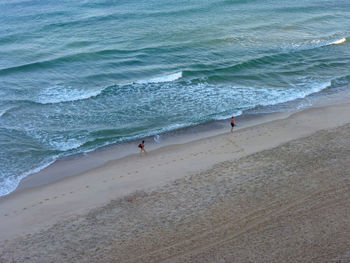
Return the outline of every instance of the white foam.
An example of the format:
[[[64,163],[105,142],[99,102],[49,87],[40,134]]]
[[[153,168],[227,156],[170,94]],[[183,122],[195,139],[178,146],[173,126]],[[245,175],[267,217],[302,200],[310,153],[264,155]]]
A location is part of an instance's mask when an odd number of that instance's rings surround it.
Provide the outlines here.
[[[91,90],[75,89],[71,88],[73,87],[69,87],[59,86],[55,85],[41,91],[35,101],[42,104],[46,104],[57,103],[73,101],[82,100],[90,98],[95,97],[100,94],[104,89]]]
[[[302,90],[296,90],[286,89],[274,91],[272,89],[268,91],[268,94],[271,94],[275,96],[275,99],[260,104],[260,105],[265,106],[274,105],[291,101],[304,98],[314,93],[316,93],[331,86],[331,82],[325,82],[321,83],[310,83],[308,84],[309,88]]]
[[[342,44],[346,42],[347,40],[346,38],[342,38],[334,41],[330,41],[320,40],[319,39],[313,40],[310,42],[299,44],[301,43],[292,43],[291,46],[292,49],[306,50],[316,48],[325,46]],[[291,48],[288,46],[283,46],[282,49],[287,50]]]
[[[169,82],[174,81],[181,78],[182,76],[182,72],[178,72],[176,73],[175,73],[163,76],[153,78],[145,80],[141,80],[135,82],[139,84],[157,83]]]
[[[339,39],[328,44],[330,45],[334,45],[341,44],[346,42],[346,38],[343,38]]]
[[[76,149],[83,145],[84,143],[72,138],[70,139],[69,139],[61,141],[57,141],[51,140],[50,143],[54,148],[60,151],[67,151],[71,150]]]
[[[160,141],[160,135],[156,134],[154,137],[154,141],[157,143],[161,142]]]
[[[238,110],[234,112],[229,113],[231,114],[224,115],[220,115],[216,116],[215,120],[225,120],[232,117],[233,116],[237,117],[238,116],[242,115],[243,112],[240,110]]]
[[[292,101],[299,99],[302,99],[310,95],[321,91],[331,86],[331,81],[325,82],[314,82],[311,80],[303,80],[303,82],[293,88],[282,88],[278,89],[274,88],[259,88],[243,86],[236,86],[232,87],[231,91],[227,91],[231,97],[241,97],[240,101],[244,101],[244,107],[242,104],[242,112],[241,110],[234,112],[229,115],[224,114],[222,115],[218,115],[214,118],[218,120],[226,119],[232,116],[239,116],[246,110],[252,109],[258,106],[271,106]]]
[[[4,178],[4,180],[0,188],[0,196],[4,196],[9,194],[15,190],[18,186],[21,180],[31,174],[37,173],[44,169],[50,165],[54,162],[55,162],[58,157],[59,156],[53,156],[51,161],[49,161],[46,163],[44,163],[36,168],[33,169],[23,173],[19,176],[14,178],[15,177],[10,177]]]

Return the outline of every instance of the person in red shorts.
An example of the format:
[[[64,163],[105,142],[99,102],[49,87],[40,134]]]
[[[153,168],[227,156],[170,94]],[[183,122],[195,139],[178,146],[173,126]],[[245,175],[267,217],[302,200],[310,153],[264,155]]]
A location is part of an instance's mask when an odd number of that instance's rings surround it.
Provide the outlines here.
[[[140,149],[140,157],[142,154],[143,151],[146,155],[147,153],[147,151],[145,149],[145,144],[144,146],[145,141],[143,140],[138,146]]]

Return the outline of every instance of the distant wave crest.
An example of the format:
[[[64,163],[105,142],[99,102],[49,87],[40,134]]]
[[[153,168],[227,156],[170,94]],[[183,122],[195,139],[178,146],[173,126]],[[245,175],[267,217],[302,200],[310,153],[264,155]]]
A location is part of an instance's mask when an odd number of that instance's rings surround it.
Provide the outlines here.
[[[347,40],[347,38],[345,37],[343,38],[342,38],[334,40],[325,40],[317,39],[303,43],[292,43],[291,46],[283,46],[282,49],[288,52],[291,50],[294,51],[294,50],[299,51],[314,49],[320,48],[332,45],[336,45],[345,43]]]
[[[139,84],[158,83],[169,82],[174,81],[181,78],[182,76],[182,72],[179,72],[175,73],[158,77],[148,79],[144,80],[140,80],[135,83]]]

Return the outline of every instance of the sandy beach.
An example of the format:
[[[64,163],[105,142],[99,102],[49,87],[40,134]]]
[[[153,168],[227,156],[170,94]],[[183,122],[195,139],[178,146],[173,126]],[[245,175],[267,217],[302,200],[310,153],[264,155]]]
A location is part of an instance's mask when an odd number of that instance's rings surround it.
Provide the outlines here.
[[[171,145],[151,151],[147,156],[140,157],[136,154],[110,161],[103,166],[41,186],[22,189],[0,199],[0,262],[350,262],[350,256],[350,103],[346,101],[340,104],[307,109],[282,118],[245,128],[239,128],[232,134],[228,132],[181,144]]]

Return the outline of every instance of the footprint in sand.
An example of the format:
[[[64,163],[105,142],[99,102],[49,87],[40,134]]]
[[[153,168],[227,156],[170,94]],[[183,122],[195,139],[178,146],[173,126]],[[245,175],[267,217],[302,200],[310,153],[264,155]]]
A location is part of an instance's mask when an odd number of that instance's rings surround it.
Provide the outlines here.
[[[137,172],[139,171],[135,171],[135,174],[139,173]]]
[[[8,216],[8,214],[4,214],[4,216]]]
[[[28,208],[25,207],[21,210],[26,210]]]
[[[57,199],[59,197],[55,196],[54,199]]]
[[[75,192],[70,192],[70,194],[73,194]]]
[[[50,199],[50,198],[46,198],[45,201],[51,200]]]
[[[40,200],[39,204],[43,204],[42,200],[41,202]]]
[[[89,185],[84,186],[87,188],[89,188]]]

